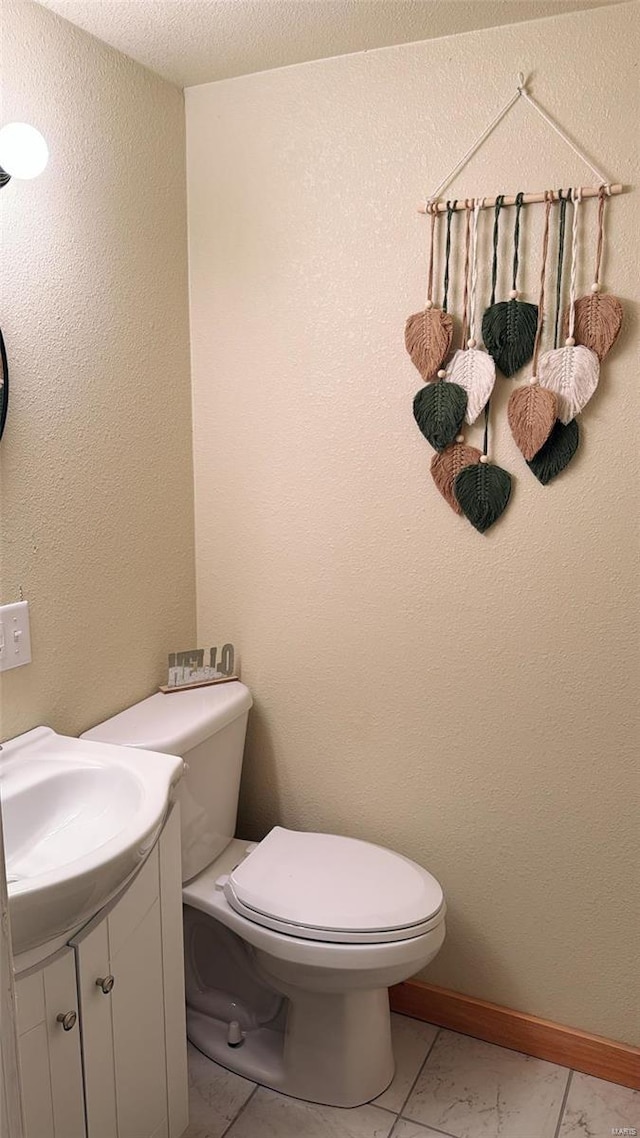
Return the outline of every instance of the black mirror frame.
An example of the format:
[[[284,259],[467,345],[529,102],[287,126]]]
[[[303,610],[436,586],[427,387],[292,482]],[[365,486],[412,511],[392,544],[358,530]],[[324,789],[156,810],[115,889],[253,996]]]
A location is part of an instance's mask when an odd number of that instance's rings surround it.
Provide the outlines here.
[[[6,350],[2,332],[0,329],[0,352],[2,375],[2,384],[0,388],[0,440],[2,437],[7,419],[9,396],[9,371]]]

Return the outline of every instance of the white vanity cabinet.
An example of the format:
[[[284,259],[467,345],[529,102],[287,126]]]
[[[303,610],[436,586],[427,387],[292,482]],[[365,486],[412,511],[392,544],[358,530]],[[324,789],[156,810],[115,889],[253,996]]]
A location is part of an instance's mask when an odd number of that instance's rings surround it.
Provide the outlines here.
[[[34,1029],[23,1034],[24,1002],[21,993],[33,980],[33,974],[17,980],[19,1030],[28,1138],[180,1138],[188,1122],[179,817],[175,806],[154,849],[128,887],[72,939],[68,948],[34,975],[41,979],[47,996],[50,972],[57,977],[63,962],[70,976],[66,1004],[59,988],[47,1003],[45,1022],[48,1053],[44,1040],[23,1045]],[[54,1099],[51,1107],[38,1105],[36,1114],[29,1115],[29,1102],[40,1095],[47,1060]],[[56,1016],[70,1010],[78,1012],[78,1024],[66,1032]],[[58,1050],[54,1072],[52,1039]]]
[[[23,1082],[23,1101],[27,1138],[86,1138],[81,1051],[74,952],[72,948],[64,948],[42,966],[25,974],[16,980],[16,999],[19,1055]]]

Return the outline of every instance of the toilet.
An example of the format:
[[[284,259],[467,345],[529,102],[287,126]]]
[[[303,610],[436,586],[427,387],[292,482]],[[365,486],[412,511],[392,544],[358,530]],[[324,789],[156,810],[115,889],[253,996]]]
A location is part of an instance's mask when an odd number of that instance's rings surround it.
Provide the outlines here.
[[[434,876],[404,856],[369,842],[343,836],[295,831],[276,826],[258,844],[234,838],[246,727],[252,700],[247,686],[235,681],[167,694],[157,693],[83,734],[83,738],[175,754],[185,759],[186,771],[179,788],[182,834],[185,965],[188,1037],[200,1051],[236,1073],[275,1090],[310,1101],[342,1107],[361,1105],[382,1093],[394,1075],[387,988],[417,973],[436,955],[445,938],[445,904],[442,889]]]

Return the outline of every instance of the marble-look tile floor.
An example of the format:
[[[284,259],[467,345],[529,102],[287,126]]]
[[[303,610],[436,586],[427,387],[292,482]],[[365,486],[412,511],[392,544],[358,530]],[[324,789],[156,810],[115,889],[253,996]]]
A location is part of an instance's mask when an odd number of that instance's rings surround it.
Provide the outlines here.
[[[303,1102],[273,1092],[226,1070],[190,1047],[190,1124],[183,1138],[609,1138],[616,1133],[640,1136],[640,1091],[635,1091],[403,1016],[392,1015],[396,1074],[390,1087],[372,1103],[352,1109],[339,1109]]]

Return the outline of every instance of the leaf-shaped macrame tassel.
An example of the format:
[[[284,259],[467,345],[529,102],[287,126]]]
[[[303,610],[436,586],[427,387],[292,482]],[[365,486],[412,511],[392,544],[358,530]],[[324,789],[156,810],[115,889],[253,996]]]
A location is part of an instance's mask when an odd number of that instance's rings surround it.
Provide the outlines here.
[[[478,223],[482,200],[478,198],[473,201],[473,216],[470,226],[468,217],[467,234],[468,239],[465,244],[465,279],[462,348],[456,352],[446,367],[444,377],[447,381],[459,384],[467,393],[466,421],[472,425],[489,400],[495,381],[495,362],[486,352],[478,350],[475,335],[476,303],[478,275]],[[467,326],[467,299],[469,299],[469,322]],[[468,331],[470,338],[465,339]]]
[[[546,485],[565,469],[576,453],[579,442],[579,428],[575,419],[565,424],[558,419],[549,437],[540,450],[531,460],[527,460],[527,464],[541,484]]]
[[[456,441],[440,453],[435,455],[431,462],[431,474],[436,486],[449,505],[459,516],[463,513],[454,493],[454,482],[457,476],[464,467],[480,462],[481,453],[478,449]]]
[[[414,416],[419,428],[427,440],[436,450],[441,451],[450,444],[458,433],[465,414],[467,398],[466,392],[458,385],[441,381],[419,389],[414,399],[413,406]]]
[[[575,293],[570,298],[570,303],[566,311],[564,323],[566,336],[595,353],[600,361],[606,356],[618,337],[623,319],[623,308],[617,297],[601,292],[600,275],[604,236],[605,207],[608,195],[607,189],[604,185],[599,188],[598,219],[598,230],[594,271],[594,278],[590,294],[575,300]]]
[[[540,358],[538,368],[538,378],[541,385],[557,395],[557,416],[564,424],[568,424],[585,406],[595,391],[598,383],[599,375],[599,361],[595,353],[584,346],[568,344],[561,348],[553,349],[543,354]]]
[[[510,377],[530,360],[533,354],[538,317],[538,306],[514,299],[493,304],[485,311],[482,321],[482,336],[488,352],[493,358],[497,367],[506,377]]]
[[[489,399],[495,383],[495,363],[487,353],[474,348],[457,350],[445,370],[445,379],[462,387],[467,393],[467,407],[465,417],[468,424],[473,424]]]
[[[601,362],[615,343],[621,329],[623,318],[623,308],[618,298],[612,295],[594,292],[579,298],[575,303],[575,321],[573,334],[576,344],[584,346],[594,352]],[[566,308],[564,319],[564,327],[565,337],[569,335],[570,307]]]
[[[405,328],[405,345],[412,360],[425,382],[431,382],[450,350],[453,332],[453,324],[451,316],[437,307],[432,307],[411,315],[407,320]]]
[[[540,282],[538,305],[538,320],[533,355],[533,374],[528,385],[513,392],[508,400],[507,415],[512,434],[519,448],[527,460],[533,458],[547,439],[556,421],[557,411],[557,398],[554,392],[540,387],[536,376],[541,338],[544,325],[545,309],[545,285],[548,248],[550,214],[552,203],[552,193],[545,192],[545,217],[543,233]]]
[[[511,491],[511,478],[508,472],[496,465],[481,461],[476,464],[465,467],[457,476],[454,483],[454,493],[462,511],[471,523],[479,532],[483,533],[500,518],[508,503]]]
[[[538,316],[538,306],[518,300],[517,281],[519,258],[520,217],[525,195],[521,192],[516,195],[513,246],[512,288],[509,300],[495,303],[495,293],[497,269],[499,200],[496,198],[496,207],[493,242],[492,289],[490,305],[484,313],[482,323],[482,335],[487,350],[502,373],[507,377],[512,375],[531,359],[534,350]]]
[[[507,405],[508,422],[515,441],[526,460],[530,460],[536,455],[550,434],[556,422],[557,406],[557,399],[554,392],[541,387],[536,383],[531,383],[512,392]]]

